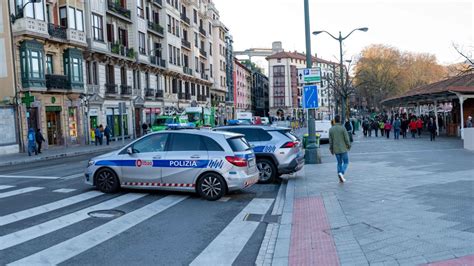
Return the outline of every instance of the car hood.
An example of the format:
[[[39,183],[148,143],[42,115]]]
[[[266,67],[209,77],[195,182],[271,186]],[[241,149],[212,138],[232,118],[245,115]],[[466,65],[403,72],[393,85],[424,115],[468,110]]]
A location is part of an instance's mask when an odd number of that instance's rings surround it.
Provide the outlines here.
[[[91,160],[97,161],[96,160],[104,159],[117,154],[118,152],[118,150],[110,152],[97,156],[92,158]]]

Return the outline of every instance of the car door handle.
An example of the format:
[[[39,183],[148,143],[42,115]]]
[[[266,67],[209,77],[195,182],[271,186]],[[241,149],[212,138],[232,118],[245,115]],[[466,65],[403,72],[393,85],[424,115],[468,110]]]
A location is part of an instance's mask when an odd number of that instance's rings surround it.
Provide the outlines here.
[[[196,159],[201,157],[198,155],[193,155],[189,158]]]

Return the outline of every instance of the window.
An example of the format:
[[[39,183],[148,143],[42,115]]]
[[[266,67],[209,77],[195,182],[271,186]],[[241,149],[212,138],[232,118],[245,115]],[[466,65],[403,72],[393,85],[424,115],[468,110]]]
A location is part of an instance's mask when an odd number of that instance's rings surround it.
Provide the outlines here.
[[[214,140],[208,137],[203,136],[202,138],[206,147],[207,151],[224,151],[224,149]]]
[[[115,42],[114,29],[114,28],[113,24],[107,24],[107,41],[113,43]]]
[[[127,47],[128,47],[128,33],[126,29],[123,29],[119,28],[118,33],[119,43],[124,46]]]
[[[193,19],[195,24],[197,24],[197,10],[195,9],[193,9]]]
[[[98,74],[98,69],[97,62],[93,62],[92,65],[92,70],[93,84],[95,85],[99,85]]]
[[[198,35],[195,31],[194,34],[194,43],[195,47],[197,47],[198,49],[199,45],[199,40]]]
[[[210,64],[210,69],[209,67],[210,71],[210,76],[212,79],[213,75],[213,66],[214,65]]]
[[[231,148],[234,152],[240,152],[250,150],[251,148],[250,146],[244,138],[238,137],[236,138],[231,138],[227,140],[227,141]]]
[[[39,3],[34,3],[29,0],[17,0],[16,3],[16,9],[18,14],[20,8],[21,9],[26,3],[31,2],[31,4],[26,5],[24,10],[24,14],[26,17],[33,18],[39,20],[43,20],[43,22],[45,18],[44,15],[44,10],[43,1],[37,2]]]
[[[187,134],[179,133],[174,133],[172,139],[171,143],[169,146],[169,150],[174,152],[177,151],[204,151],[206,150],[203,142],[200,135]]]
[[[140,54],[145,55],[146,55],[145,38],[145,34],[141,32],[139,32],[139,50]]]
[[[154,134],[150,136],[138,141],[133,144],[132,149],[134,153],[141,153],[160,152],[164,152],[169,134]]]
[[[65,51],[63,55],[64,65],[64,74],[68,77],[71,84],[71,88],[82,88],[83,84],[83,69],[82,64],[83,60],[82,53],[79,49],[70,48]]]
[[[198,57],[195,57],[195,70],[198,74],[199,72],[199,62]]]
[[[60,9],[59,7],[59,12],[60,24],[62,27],[66,27],[67,29],[67,11],[66,7],[61,7]]]
[[[208,28],[209,26],[209,35],[212,35],[212,25],[209,21]]]
[[[170,63],[172,63],[173,59],[172,50],[172,46],[170,45],[168,45],[169,60]]]
[[[139,17],[144,18],[143,0],[137,0],[137,13]]]
[[[53,64],[53,56],[51,55],[46,55],[46,74],[52,74],[54,73]]]
[[[103,30],[103,25],[102,16],[96,15],[97,14],[92,14],[92,24],[93,36],[94,40],[99,41],[104,41]]]
[[[70,29],[74,29],[80,31],[84,31],[83,24],[83,11],[72,7],[68,7],[67,20],[67,25],[63,25],[66,23],[65,12],[65,8],[64,10],[62,14],[61,13],[61,7],[60,11],[61,26],[66,26]]]
[[[172,29],[171,24],[172,26],[172,20],[171,15],[168,15],[168,25],[167,23],[168,28],[168,32],[171,33],[172,33]]]
[[[35,78],[39,78],[41,77],[42,69],[42,53],[37,51],[31,51],[30,53],[31,67],[31,71],[30,73],[31,77]]]
[[[209,53],[212,57],[212,43],[209,43]]]

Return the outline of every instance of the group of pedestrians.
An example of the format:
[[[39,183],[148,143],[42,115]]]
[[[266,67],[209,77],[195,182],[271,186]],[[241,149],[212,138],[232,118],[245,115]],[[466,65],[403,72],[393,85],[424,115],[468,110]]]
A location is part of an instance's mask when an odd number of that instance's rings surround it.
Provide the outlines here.
[[[102,124],[100,124],[100,125],[96,127],[94,131],[95,139],[95,145],[103,145],[103,139],[104,135],[106,139],[106,145],[109,145],[110,143],[111,135],[111,131],[108,125],[104,128]]]
[[[45,140],[39,128],[35,130],[31,127],[28,132],[28,155],[30,156],[33,154],[37,155],[41,153],[42,145],[42,143],[46,141]]]

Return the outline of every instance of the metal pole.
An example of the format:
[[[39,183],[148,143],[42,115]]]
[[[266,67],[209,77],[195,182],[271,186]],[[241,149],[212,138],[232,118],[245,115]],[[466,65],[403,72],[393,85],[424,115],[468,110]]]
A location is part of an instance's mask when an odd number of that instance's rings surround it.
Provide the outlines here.
[[[315,109],[308,109],[308,140],[306,149],[305,154],[305,164],[314,164],[321,163],[321,159],[316,142],[316,137],[315,132],[316,134],[315,121]],[[306,58],[307,68],[312,68],[312,60],[310,34],[309,6],[309,0],[304,0],[305,33],[306,41]]]
[[[341,31],[339,31],[339,39],[338,39],[340,46],[340,79],[341,85],[340,83],[341,95],[341,104],[342,102],[341,111],[341,123],[344,123],[345,121],[346,109],[345,89],[344,85],[343,66],[343,60],[342,43],[343,39],[342,38]]]

